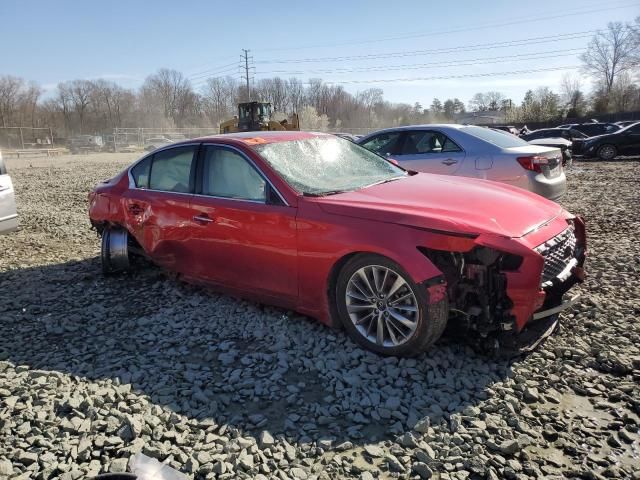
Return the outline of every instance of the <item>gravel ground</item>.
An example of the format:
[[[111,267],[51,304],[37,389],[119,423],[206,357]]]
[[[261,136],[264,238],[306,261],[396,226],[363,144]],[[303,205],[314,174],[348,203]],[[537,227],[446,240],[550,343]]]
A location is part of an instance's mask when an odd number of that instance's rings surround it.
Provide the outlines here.
[[[570,188],[564,206],[586,218],[589,237],[588,281],[580,287],[586,298],[570,313],[563,315],[561,327],[539,350],[517,361],[494,360],[476,354],[467,346],[447,338],[416,359],[382,358],[361,349],[344,336],[299,315],[213,293],[173,281],[153,266],[108,279],[101,277],[96,234],[90,231],[86,212],[86,194],[95,183],[114,174],[133,159],[131,155],[100,155],[7,161],[17,190],[22,228],[0,240],[0,478],[75,480],[103,472],[125,471],[129,456],[141,451],[195,478],[438,478],[442,479],[639,478],[640,378],[640,264],[638,160],[613,163],[579,163],[569,172]]]

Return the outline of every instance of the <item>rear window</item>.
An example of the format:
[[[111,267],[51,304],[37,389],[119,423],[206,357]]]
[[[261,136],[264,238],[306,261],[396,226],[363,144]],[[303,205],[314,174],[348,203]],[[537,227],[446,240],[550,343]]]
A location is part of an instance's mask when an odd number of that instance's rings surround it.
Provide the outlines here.
[[[493,130],[488,128],[473,126],[468,126],[461,129],[463,132],[485,141],[501,148],[510,148],[515,147],[528,146],[527,142],[509,133]]]

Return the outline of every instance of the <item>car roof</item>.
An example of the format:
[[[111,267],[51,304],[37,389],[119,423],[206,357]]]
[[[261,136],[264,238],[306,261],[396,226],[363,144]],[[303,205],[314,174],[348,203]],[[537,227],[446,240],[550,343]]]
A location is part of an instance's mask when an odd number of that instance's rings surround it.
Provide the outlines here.
[[[194,141],[203,142],[209,142],[235,144],[240,143],[255,145],[291,141],[300,140],[318,137],[329,137],[336,138],[332,135],[327,133],[318,132],[296,131],[255,131],[251,132],[240,132],[214,135],[196,138],[188,140],[183,143],[193,143]]]
[[[364,136],[367,137],[377,134],[399,131],[416,130],[420,130],[433,128],[448,129],[454,129],[458,130],[472,126],[476,125],[450,124],[435,124],[424,124],[392,127],[384,129],[377,130],[369,133]]]

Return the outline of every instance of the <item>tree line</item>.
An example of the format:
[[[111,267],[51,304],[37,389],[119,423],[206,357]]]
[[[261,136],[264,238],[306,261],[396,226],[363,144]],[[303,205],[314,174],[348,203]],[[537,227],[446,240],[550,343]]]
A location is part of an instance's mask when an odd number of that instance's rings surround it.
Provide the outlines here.
[[[340,86],[315,77],[305,82],[298,78],[267,78],[258,80],[248,89],[234,77],[210,77],[198,90],[185,75],[175,70],[163,69],[147,77],[139,89],[127,89],[112,81],[78,79],[59,83],[54,93],[43,99],[43,89],[37,84],[10,75],[0,76],[0,127],[15,126],[52,127],[59,136],[86,133],[109,133],[116,127],[216,127],[237,113],[237,103],[250,99],[270,102],[277,116],[286,116],[294,111],[300,115],[302,127],[308,129],[377,128],[418,123],[454,121],[466,112],[503,112],[506,121],[523,123],[581,117],[591,114],[640,110],[640,89],[638,75],[640,63],[640,16],[632,23],[610,23],[605,30],[594,35],[581,57],[582,71],[593,83],[589,93],[581,77],[575,74],[566,74],[557,93],[545,86],[527,91],[522,102],[516,103],[498,91],[478,92],[466,104],[458,98],[435,99],[428,105],[388,102],[380,88],[370,88],[354,94]]]

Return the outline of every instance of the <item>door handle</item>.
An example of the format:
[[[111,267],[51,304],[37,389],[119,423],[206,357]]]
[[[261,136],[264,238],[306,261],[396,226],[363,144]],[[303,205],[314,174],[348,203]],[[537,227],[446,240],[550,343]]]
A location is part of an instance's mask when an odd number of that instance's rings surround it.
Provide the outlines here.
[[[204,214],[199,214],[201,215],[197,215],[192,218],[193,220],[194,221],[198,223],[202,223],[206,224],[214,222],[214,219],[210,218],[208,215]]]
[[[457,160],[451,159],[447,159],[440,162],[448,166],[458,163]]]
[[[140,205],[136,204],[133,204],[128,207],[128,210],[131,214],[136,215],[142,214],[144,210]]]

